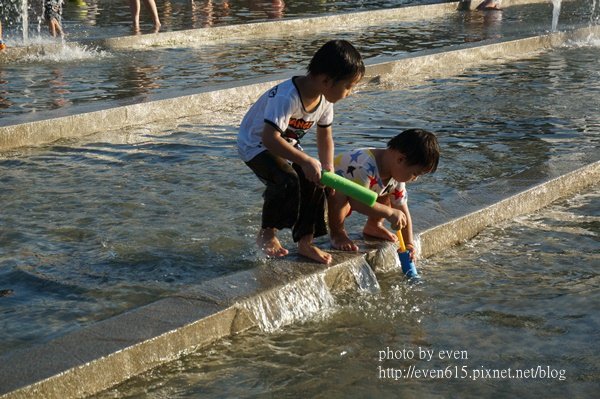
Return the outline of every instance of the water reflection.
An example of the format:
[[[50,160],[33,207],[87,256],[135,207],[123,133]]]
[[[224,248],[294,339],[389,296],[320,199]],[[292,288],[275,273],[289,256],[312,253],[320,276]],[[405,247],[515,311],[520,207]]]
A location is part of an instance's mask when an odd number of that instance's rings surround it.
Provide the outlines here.
[[[150,64],[139,60],[131,59],[130,62],[123,66],[123,69],[116,71],[111,80],[116,83],[115,91],[117,93],[117,98],[128,98],[132,97],[138,100],[145,100],[152,91],[161,87],[160,80],[156,78],[160,73],[162,66]]]
[[[52,70],[52,76],[53,78],[49,80],[49,84],[52,98],[52,103],[54,108],[62,108],[71,105],[72,103],[67,97],[71,93],[68,88],[69,83],[65,82],[63,70],[58,68]]]
[[[0,109],[6,109],[12,107],[13,103],[11,102],[9,98],[10,94],[7,90],[8,81],[4,78],[8,75],[0,68]]]
[[[499,10],[475,10],[471,11],[463,11],[465,27],[469,34],[465,41],[472,42],[498,38],[501,38],[501,26],[503,18],[503,11]]]
[[[233,2],[226,0],[217,1],[209,0],[198,0],[176,1],[165,0],[163,3],[158,2],[161,19],[165,22],[162,30],[171,30],[180,29],[180,27],[191,28],[204,28],[223,24],[233,20],[239,16],[250,16],[256,19],[278,19],[284,17],[285,2],[281,0],[257,1],[241,1]]]
[[[528,35],[537,29],[548,29],[548,21],[541,10],[549,8],[545,3],[520,7],[512,7],[498,14],[503,20],[488,19],[495,12],[460,12],[429,21],[394,23],[375,27],[327,31],[307,36],[290,36],[255,40],[244,38],[244,46],[235,42],[196,46],[192,48],[163,48],[145,52],[115,53],[109,56],[88,50],[90,62],[69,66],[69,72],[63,77],[70,85],[71,99],[74,106],[88,104],[100,100],[122,100],[126,98],[126,81],[119,84],[120,92],[114,93],[112,78],[118,78],[114,71],[123,68],[135,58],[152,65],[161,65],[154,77],[160,84],[147,93],[148,98],[170,91],[199,88],[204,86],[297,69],[305,63],[311,48],[315,48],[334,35],[354,42],[366,59],[378,55],[389,56],[463,43],[469,41],[490,39],[501,35],[506,38],[516,32],[518,36]],[[230,23],[237,18],[262,18],[284,6],[285,18],[294,15],[296,4],[269,1],[257,2],[209,2],[196,0],[192,3],[185,1],[173,1],[160,3],[168,8],[164,25],[178,25],[196,16],[196,26]],[[21,106],[5,108],[3,117],[54,108],[48,98],[48,89],[39,85],[52,71],[47,65],[39,65],[45,58],[39,57],[27,62],[19,61],[6,68],[12,76],[8,94]],[[109,15],[116,17],[121,7],[114,3],[103,4],[99,14],[89,12],[86,18],[100,29],[110,26]],[[564,4],[565,24],[567,19],[587,21],[588,7],[583,20],[583,10],[576,1]],[[130,33],[129,11],[124,7],[122,27],[125,35]],[[94,70],[95,84],[86,85],[90,68]],[[111,33],[122,28],[111,25]],[[131,91],[130,98],[138,95],[138,91]],[[57,61],[71,62],[66,56]]]

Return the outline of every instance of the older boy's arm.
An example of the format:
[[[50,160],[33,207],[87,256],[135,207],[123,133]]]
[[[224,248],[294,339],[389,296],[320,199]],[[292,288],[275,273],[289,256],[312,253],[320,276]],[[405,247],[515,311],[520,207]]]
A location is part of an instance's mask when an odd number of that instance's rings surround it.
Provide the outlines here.
[[[324,127],[317,126],[317,144],[319,156],[320,161],[324,170],[330,171],[334,170],[333,162],[334,152],[334,146],[332,126]]]
[[[295,148],[281,136],[279,131],[266,122],[262,134],[262,144],[272,153],[300,165],[307,179],[315,183],[320,184],[321,170],[321,164],[318,160]]]

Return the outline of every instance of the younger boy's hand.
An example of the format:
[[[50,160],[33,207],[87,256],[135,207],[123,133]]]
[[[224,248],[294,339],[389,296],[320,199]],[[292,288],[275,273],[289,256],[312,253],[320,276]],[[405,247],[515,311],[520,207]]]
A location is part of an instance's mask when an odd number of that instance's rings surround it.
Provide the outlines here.
[[[403,228],[407,225],[407,219],[405,214],[401,210],[392,208],[391,211],[392,209],[391,215],[387,218],[386,219],[390,222],[392,229],[397,230],[399,230]]]
[[[415,262],[415,256],[416,250],[413,243],[407,243],[406,246],[407,251],[409,251],[409,256],[411,260],[411,261]]]

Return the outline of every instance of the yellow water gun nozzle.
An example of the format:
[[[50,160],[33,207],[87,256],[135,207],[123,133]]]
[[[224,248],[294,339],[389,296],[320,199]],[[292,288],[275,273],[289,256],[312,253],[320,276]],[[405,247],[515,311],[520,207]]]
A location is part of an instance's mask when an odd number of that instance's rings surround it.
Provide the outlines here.
[[[398,240],[399,247],[402,253],[406,251],[406,247],[404,242],[401,230],[397,230],[396,233]]]

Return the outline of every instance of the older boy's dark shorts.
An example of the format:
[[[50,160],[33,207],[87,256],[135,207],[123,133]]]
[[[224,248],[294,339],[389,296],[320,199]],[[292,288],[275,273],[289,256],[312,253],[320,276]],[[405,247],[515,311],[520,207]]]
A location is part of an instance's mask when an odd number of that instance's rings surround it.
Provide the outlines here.
[[[266,186],[263,196],[264,200],[261,228],[275,228],[279,230],[285,228],[292,228],[292,235],[295,242],[310,233],[314,238],[327,234],[327,228],[324,216],[325,196],[324,189],[307,180],[301,168],[295,164],[291,164],[286,160],[272,154],[268,151],[264,151],[246,163]]]

